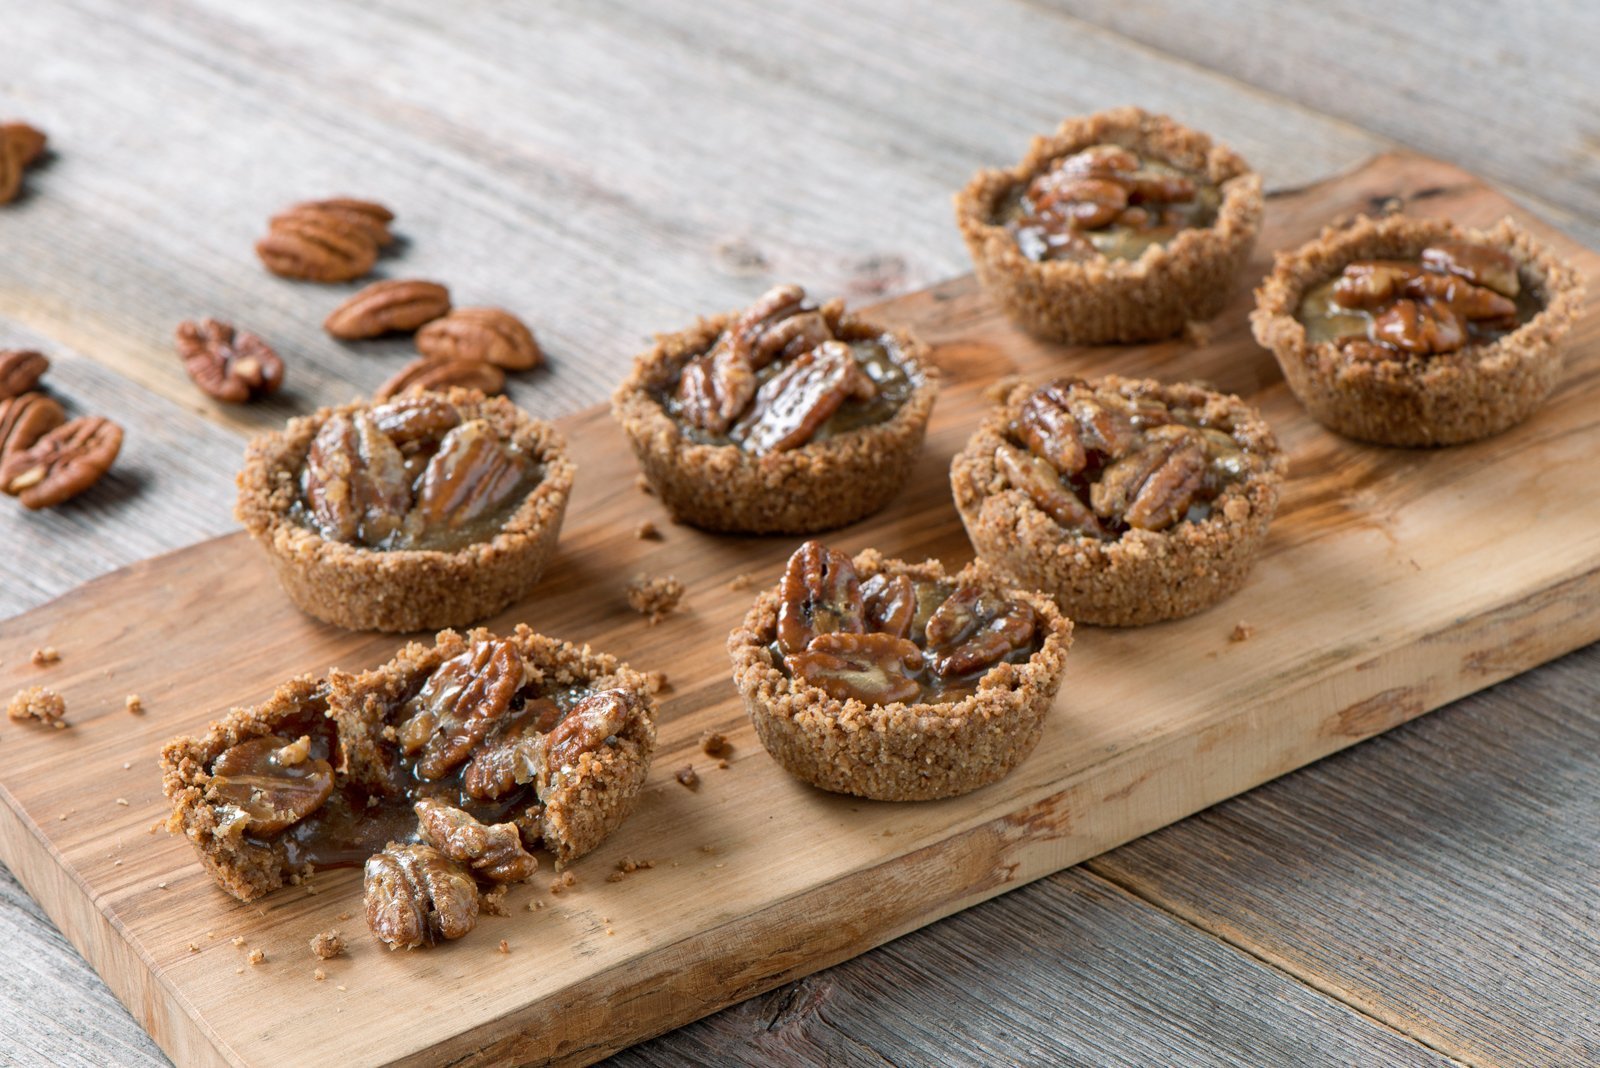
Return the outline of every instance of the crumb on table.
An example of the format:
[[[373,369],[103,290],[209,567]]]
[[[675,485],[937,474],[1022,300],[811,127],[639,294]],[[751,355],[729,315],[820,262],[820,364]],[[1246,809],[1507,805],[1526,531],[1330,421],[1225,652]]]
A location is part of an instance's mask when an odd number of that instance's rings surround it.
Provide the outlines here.
[[[136,694],[130,694],[125,697],[125,708],[128,713],[136,715],[142,715],[145,711],[141,697]]]
[[[743,591],[751,588],[756,584],[757,576],[749,571],[737,575],[728,582],[727,589],[734,591]]]
[[[701,750],[709,757],[721,759],[730,755],[733,749],[731,744],[722,733],[712,730],[708,730],[702,734],[700,741]]]
[[[1237,623],[1229,635],[1229,641],[1237,643],[1246,641],[1253,637],[1255,633],[1255,627],[1248,623],[1242,621]]]
[[[635,537],[639,540],[652,540],[657,541],[664,540],[663,536],[656,524],[647,520],[638,524],[635,529]]]
[[[338,929],[331,929],[318,933],[311,938],[308,946],[312,953],[317,957],[324,960],[330,959],[344,952],[347,943]]]
[[[501,883],[495,885],[492,889],[482,894],[480,898],[482,911],[487,915],[500,916],[507,916],[509,912],[505,904],[505,899],[510,889],[510,884]]]
[[[671,688],[666,673],[662,671],[657,670],[646,672],[647,688],[651,694],[658,694]]]
[[[692,764],[684,766],[676,772],[674,777],[678,783],[692,791],[698,789],[700,780]]]
[[[57,663],[61,658],[60,653],[52,646],[44,646],[33,650],[31,654],[31,663],[36,666],[45,666]]]
[[[650,624],[654,625],[677,608],[687,590],[684,584],[673,576],[661,576],[651,577],[639,575],[629,583],[626,593],[629,606],[635,611],[648,617]]]
[[[644,493],[653,495],[654,491],[647,479],[642,473],[635,476],[635,485],[637,489]]]
[[[262,964],[266,960],[266,955],[263,949],[258,947],[250,951],[247,960],[253,966]]]
[[[615,870],[607,876],[607,882],[619,882],[636,871],[654,869],[654,861],[646,860],[638,860],[628,857],[618,862]]]
[[[1185,341],[1193,346],[1200,347],[1210,344],[1213,339],[1213,329],[1211,323],[1202,321],[1190,320],[1185,323],[1183,334]]]
[[[66,727],[65,717],[67,709],[64,699],[54,691],[42,686],[33,686],[17,692],[10,700],[6,711],[12,721],[35,721],[48,724],[58,729]]]
[[[321,982],[326,980],[326,972],[320,966],[314,970],[313,976],[314,981]]]
[[[506,939],[501,939],[498,944],[498,951],[502,954],[508,954],[510,950],[509,944]]]

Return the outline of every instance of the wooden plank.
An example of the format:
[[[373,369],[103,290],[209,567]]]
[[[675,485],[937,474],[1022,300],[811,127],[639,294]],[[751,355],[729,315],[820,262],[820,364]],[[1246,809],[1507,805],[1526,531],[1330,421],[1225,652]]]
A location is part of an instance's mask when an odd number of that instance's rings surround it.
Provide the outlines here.
[[[1090,862],[1091,870],[1369,1015],[1474,1065],[1566,1065],[1600,1063],[1600,861],[1593,846],[1600,821],[1600,718],[1595,701],[1600,649],[1591,646],[1542,669],[1537,676],[1509,680],[1463,703]]]
[[[162,809],[153,778],[117,778],[130,753],[147,761],[170,732],[195,729],[225,704],[258,698],[285,675],[384,659],[393,640],[322,629],[289,608],[243,536],[228,537],[117,573],[0,628],[0,690],[40,674],[17,664],[29,645],[48,641],[68,656],[48,673],[78,710],[69,733],[15,731],[0,755],[3,857],[164,1045],[186,1060],[274,1061],[305,1032],[339,1033],[341,1057],[354,1063],[555,1058],[579,1062],[836,960],[1114,845],[1600,635],[1600,506],[1585,496],[1547,497],[1526,472],[1560,470],[1577,485],[1599,476],[1594,406],[1600,318],[1590,313],[1576,330],[1567,385],[1531,423],[1483,444],[1425,454],[1354,446],[1310,425],[1243,328],[1248,296],[1241,292],[1206,349],[1179,343],[1074,353],[1073,367],[1209,379],[1255,398],[1280,432],[1295,469],[1269,549],[1248,588],[1220,612],[1139,632],[1088,631],[1072,653],[1071,680],[1036,755],[1005,781],[969,797],[921,806],[872,805],[801,789],[760,753],[728,688],[720,641],[750,599],[725,587],[730,576],[752,570],[770,581],[790,547],[784,540],[731,540],[675,528],[661,545],[634,540],[632,523],[657,507],[631,489],[632,461],[600,411],[567,420],[581,474],[557,568],[531,602],[507,615],[620,652],[642,668],[669,664],[676,688],[664,711],[663,750],[640,813],[578,872],[586,887],[509,930],[528,937],[502,958],[485,936],[416,957],[381,954],[361,942],[339,998],[307,979],[303,940],[351,907],[354,873],[329,873],[314,896],[291,891],[245,907],[213,892],[182,841],[141,839],[138,829]],[[965,543],[948,502],[942,474],[982,406],[979,389],[999,373],[1059,369],[1063,353],[1020,337],[962,279],[878,309],[928,336],[951,375],[916,479],[888,511],[834,539],[843,545],[960,559]],[[1295,243],[1331,217],[1413,191],[1434,190],[1414,208],[1483,224],[1509,207],[1462,172],[1414,156],[1384,156],[1353,176],[1272,202],[1264,247]],[[638,569],[678,574],[691,587],[690,609],[655,629],[622,611],[619,578]],[[693,796],[669,779],[707,726],[732,732],[740,757]],[[188,950],[198,931],[245,934],[280,965],[226,973],[237,957],[225,943]],[[408,1003],[452,1005],[398,1033],[381,1011],[403,989]],[[659,867],[622,885],[599,881],[620,856],[650,851]],[[143,693],[160,713],[135,721],[120,710],[127,691]],[[1226,634],[1241,616],[1259,627],[1251,642],[1229,644]],[[262,1003],[297,1025],[293,1033],[251,1014]],[[1600,258],[1548,235],[1590,271]]]
[[[1388,1030],[1156,910],[1132,910],[1122,892],[1078,868],[891,943],[875,954],[875,967],[862,967],[865,958],[778,990],[612,1058],[616,1068],[706,1065],[759,1066],[943,1064],[961,1066],[1075,1064],[1133,1066],[1173,1063],[1173,1050],[1182,1050],[1185,1066],[1291,1065],[1450,1065],[1456,1062]]]

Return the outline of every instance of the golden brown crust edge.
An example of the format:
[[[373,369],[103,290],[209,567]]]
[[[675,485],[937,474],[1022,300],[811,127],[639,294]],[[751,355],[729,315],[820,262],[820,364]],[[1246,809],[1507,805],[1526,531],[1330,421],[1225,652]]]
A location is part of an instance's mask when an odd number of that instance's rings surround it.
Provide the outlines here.
[[[1010,318],[1038,337],[1073,344],[1146,341],[1177,335],[1191,321],[1210,319],[1222,310],[1254,245],[1264,208],[1261,178],[1232,150],[1166,116],[1128,106],[1065,120],[1054,134],[1035,138],[1022,162],[1010,170],[984,169],[955,198],[955,215],[982,287]],[[1020,183],[1033,177],[1053,160],[1098,143],[1116,143],[1203,175],[1223,191],[1217,217],[1211,227],[1186,229],[1169,242],[1150,248],[1137,260],[1033,261],[1024,256],[1011,233],[991,220],[1000,197]]]
[[[575,473],[563,435],[548,423],[532,418],[503,397],[486,398],[476,391],[453,389],[441,395],[464,410],[482,417],[544,466],[544,477],[494,538],[453,552],[405,550],[378,551],[328,540],[293,521],[288,512],[299,495],[297,476],[315,434],[330,417],[368,407],[365,402],[320,409],[311,415],[290,420],[284,429],[254,438],[247,447],[245,465],[239,476],[235,516],[265,550],[287,595],[304,612],[345,629],[407,632],[467,625],[494,614],[527,594],[541,577],[555,549]]]
[[[977,693],[948,705],[894,703],[880,707],[833,699],[814,687],[797,684],[772,664],[767,647],[773,638],[780,596],[776,589],[763,592],[727,641],[735,679],[760,740],[775,760],[791,774],[822,789],[879,800],[924,800],[961,795],[999,780],[1024,759],[1038,743],[1044,718],[1061,684],[1073,626],[1045,596],[1006,587],[979,567],[960,576],[1000,590],[1035,609],[1046,634],[1040,649],[1024,664],[999,664],[982,679]],[[854,559],[863,579],[882,572],[943,580],[948,576],[937,560],[911,565],[866,549]]]
[[[1507,217],[1485,232],[1469,229],[1445,220],[1424,220],[1398,215],[1376,220],[1361,216],[1345,228],[1329,227],[1306,245],[1277,255],[1274,268],[1258,288],[1250,325],[1258,342],[1274,354],[1294,394],[1314,418],[1331,429],[1354,439],[1395,446],[1437,446],[1463,443],[1493,435],[1527,418],[1556,386],[1562,369],[1562,344],[1583,304],[1583,277]],[[1521,263],[1522,283],[1538,285],[1546,304],[1541,312],[1515,331],[1487,345],[1474,345],[1460,353],[1409,360],[1353,361],[1330,341],[1312,345],[1295,314],[1305,292],[1355,259],[1369,257],[1408,257],[1440,239],[1480,242],[1507,250]]]
[[[844,526],[882,508],[906,483],[920,451],[938,388],[938,370],[930,363],[928,347],[907,331],[885,329],[843,312],[835,326],[844,337],[892,337],[900,351],[900,362],[915,383],[912,394],[889,420],[790,451],[755,456],[735,446],[704,445],[689,441],[653,395],[689,357],[705,351],[732,318],[731,313],[703,319],[684,331],[658,337],[651,349],[637,358],[630,373],[612,396],[612,412],[630,442],[647,482],[677,520],[714,532],[805,534]]]
[[[1009,487],[994,466],[994,454],[1033,385],[1015,386],[1002,405],[990,412],[951,464],[951,482],[955,505],[980,560],[1021,585],[1047,593],[1076,622],[1108,626],[1136,626],[1198,614],[1238,590],[1247,578],[1278,505],[1288,464],[1269,426],[1254,409],[1235,396],[1216,393],[1191,385],[1107,376],[1098,382],[1130,396],[1142,393],[1205,408],[1215,418],[1229,418],[1237,441],[1269,459],[1268,469],[1227,487],[1214,503],[1212,516],[1199,522],[1183,521],[1165,532],[1130,531],[1114,542],[1067,532],[1019,490]]]

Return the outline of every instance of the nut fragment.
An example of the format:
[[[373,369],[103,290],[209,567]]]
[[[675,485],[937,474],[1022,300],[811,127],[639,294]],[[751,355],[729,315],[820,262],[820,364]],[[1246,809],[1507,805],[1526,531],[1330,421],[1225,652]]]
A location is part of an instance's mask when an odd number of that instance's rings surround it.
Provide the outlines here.
[[[345,951],[346,944],[341,932],[335,928],[315,934],[309,941],[309,948],[316,957],[323,960],[332,959]]]
[[[333,771],[327,759],[308,757],[306,750],[283,736],[269,735],[249,739],[222,752],[212,764],[208,796],[215,804],[235,807],[247,818],[241,830],[263,835],[277,834],[317,811],[333,792]]]
[[[10,454],[0,464],[0,491],[19,497],[26,508],[36,509],[57,505],[85,491],[102,477],[115,460],[122,442],[122,429],[103,417],[81,417],[56,427],[27,448]]]
[[[7,709],[8,717],[15,722],[32,720],[58,728],[66,728],[65,715],[67,710],[65,701],[57,692],[42,686],[34,686],[19,691],[10,699]]]
[[[676,393],[685,420],[712,433],[726,433],[757,395],[756,371],[774,359],[792,357],[833,337],[825,317],[803,310],[804,290],[793,284],[773,287],[735,317],[709,351],[691,360],[683,369]]]
[[[543,358],[542,351],[532,333],[520,319],[505,310],[491,307],[457,308],[427,324],[416,335],[416,346],[423,355],[438,359],[479,360],[513,372],[538,367]]]
[[[29,350],[0,350],[0,399],[13,398],[32,390],[49,367],[49,360],[41,353]]]
[[[365,912],[368,924],[374,935],[392,948],[415,948],[443,939],[457,939],[474,928],[480,905],[477,888],[470,874],[438,850],[428,845],[407,845],[391,842],[383,851],[367,859],[364,871]]]
[[[416,359],[379,387],[375,394],[378,401],[425,391],[442,391],[454,386],[477,390],[487,395],[503,393],[505,382],[504,372],[494,365],[474,360],[442,359],[424,356]]]
[[[922,667],[922,650],[913,641],[882,633],[836,633],[816,635],[804,651],[789,655],[786,659],[795,676],[808,684],[819,688],[836,700],[858,700],[870,705],[879,705],[914,699],[921,689],[912,674]]]
[[[522,660],[511,640],[478,640],[464,652],[442,663],[406,707],[408,717],[398,729],[402,748],[407,755],[417,754],[416,774],[424,780],[438,780],[466,760],[506,710],[523,682]]]
[[[499,883],[521,882],[533,877],[539,861],[524,849],[518,829],[512,822],[485,825],[463,810],[437,801],[424,799],[415,803],[414,808],[419,820],[419,830],[424,840],[454,861],[466,865],[482,879]]]
[[[47,433],[66,422],[65,412],[57,401],[43,393],[31,392],[0,401],[0,464],[9,456],[26,450]]]
[[[864,629],[864,605],[859,579],[853,563],[846,554],[828,548],[815,539],[803,544],[789,559],[780,588],[781,602],[777,623],[777,636],[782,651],[787,654],[803,651],[815,636],[833,632],[862,633]]]
[[[284,375],[284,364],[276,352],[260,337],[248,331],[238,330],[231,324],[207,317],[197,322],[187,321],[180,323],[176,332],[177,351],[190,378],[206,394],[222,402],[238,404],[268,396],[280,388]]]
[[[344,341],[377,337],[392,332],[412,332],[450,312],[450,293],[443,285],[421,280],[382,280],[365,287],[337,307],[325,320],[324,327],[329,334]]]

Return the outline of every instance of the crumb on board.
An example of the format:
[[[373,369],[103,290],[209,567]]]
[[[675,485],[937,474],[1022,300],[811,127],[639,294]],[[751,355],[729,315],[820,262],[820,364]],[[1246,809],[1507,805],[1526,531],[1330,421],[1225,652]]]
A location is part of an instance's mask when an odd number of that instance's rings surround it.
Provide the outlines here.
[[[352,917],[352,913],[348,912],[340,912],[337,917],[341,922],[348,922]]]
[[[122,766],[123,770],[129,770],[133,767],[131,762],[124,762]]]
[[[700,741],[701,750],[708,756],[715,758],[725,758],[731,754],[733,747],[724,735],[714,730],[708,730],[702,734]]]
[[[638,490],[649,495],[653,495],[654,491],[646,477],[642,474],[635,475],[635,485]]]
[[[615,871],[609,874],[607,878],[607,882],[619,882],[635,872],[654,868],[654,862],[649,860],[638,860],[628,857],[618,862]]]
[[[1208,322],[1195,320],[1190,320],[1185,323],[1183,331],[1184,340],[1189,344],[1196,347],[1202,347],[1210,344],[1214,337],[1212,325]]]
[[[542,899],[532,899],[527,904],[527,910],[531,912],[540,910],[544,908],[546,904]]]
[[[502,954],[509,954],[510,950],[509,944],[506,939],[500,939],[498,945],[498,952]]]
[[[310,950],[317,958],[325,960],[330,959],[344,952],[347,943],[338,929],[330,929],[317,933],[308,942]]]
[[[128,694],[125,698],[125,707],[127,712],[134,715],[142,715],[145,711],[142,699],[138,694]]]
[[[237,947],[242,947],[246,945],[246,939],[242,936],[235,935],[231,940],[231,944]]]
[[[699,777],[691,763],[679,769],[674,776],[677,782],[692,791],[697,790],[700,782]]]
[[[567,871],[552,881],[550,887],[550,894],[560,894],[566,889],[572,887],[575,883],[575,876],[571,871]]]
[[[670,689],[668,678],[664,671],[655,670],[646,672],[646,680],[647,688],[651,694],[658,694]]]
[[[608,926],[605,929],[605,933],[609,936],[614,936],[616,932],[612,927]]]
[[[42,686],[33,686],[19,691],[11,698],[7,708],[8,717],[14,721],[35,721],[47,724],[59,729],[67,727],[65,719],[67,708],[65,700],[56,692]]]
[[[686,591],[685,585],[674,576],[661,576],[651,577],[640,574],[628,584],[626,591],[627,602],[633,610],[647,617],[651,625],[655,625],[678,607]]]
[[[321,982],[326,980],[326,971],[320,967],[314,969],[313,976],[314,981]]]
[[[126,807],[131,803],[125,798],[119,797],[115,799],[116,805]]]
[[[188,951],[191,953],[196,953],[200,952],[200,946],[195,942],[192,941],[187,944]]]
[[[481,908],[484,913],[495,916],[506,916],[510,913],[505,904],[505,899],[510,889],[510,885],[505,883],[495,884],[493,889],[481,895]]]
[[[247,958],[248,962],[253,966],[262,964],[266,959],[266,955],[263,949],[257,947],[250,952]]]
[[[1229,641],[1236,643],[1247,641],[1255,635],[1255,627],[1248,623],[1240,621],[1235,626],[1229,635]]]
[[[727,583],[727,588],[732,591],[743,591],[751,588],[756,584],[757,576],[749,571],[735,576]]]
[[[637,525],[634,532],[636,539],[657,541],[664,540],[664,536],[654,522],[645,519]]]
[[[59,651],[52,646],[43,646],[32,651],[30,659],[33,665],[41,667],[51,665],[60,661],[61,657]]]

